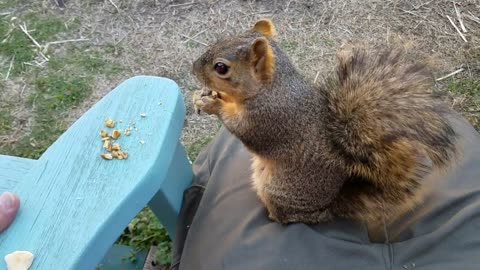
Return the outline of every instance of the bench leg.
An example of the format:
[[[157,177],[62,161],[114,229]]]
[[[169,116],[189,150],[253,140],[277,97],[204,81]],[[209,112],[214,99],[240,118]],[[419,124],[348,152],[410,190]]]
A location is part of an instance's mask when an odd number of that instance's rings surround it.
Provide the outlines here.
[[[174,156],[169,167],[169,170],[161,188],[148,204],[150,208],[159,219],[162,224],[166,229],[171,239],[173,240],[175,236],[175,228],[178,214],[180,210],[184,191],[191,184],[193,175],[191,165],[188,159],[183,146],[182,146],[180,142],[177,145]]]

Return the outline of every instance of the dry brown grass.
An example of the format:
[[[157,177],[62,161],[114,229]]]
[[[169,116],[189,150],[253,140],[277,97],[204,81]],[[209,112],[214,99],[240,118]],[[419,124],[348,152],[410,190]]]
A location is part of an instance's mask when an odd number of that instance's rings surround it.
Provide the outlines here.
[[[189,0],[185,1],[135,0],[113,0],[115,7],[109,0],[57,1],[64,3],[65,8],[59,8],[54,1],[42,1],[36,8],[43,12],[53,12],[67,19],[79,18],[81,26],[77,36],[90,38],[90,45],[96,47],[110,46],[117,52],[108,58],[111,63],[126,66],[126,71],[109,78],[103,77],[97,78],[94,94],[71,114],[71,122],[78,117],[96,101],[123,80],[133,75],[144,74],[168,77],[176,81],[182,89],[188,110],[187,122],[182,139],[187,145],[203,137],[212,135],[218,129],[218,121],[214,118],[195,114],[191,105],[191,90],[195,90],[197,85],[190,72],[192,61],[205,50],[205,44],[212,44],[218,37],[246,30],[259,18],[268,17],[273,19],[278,32],[278,40],[301,70],[310,78],[320,77],[331,69],[334,51],[347,43],[360,41],[372,44],[407,44],[414,55],[434,59],[438,78],[463,66],[466,70],[457,76],[471,79],[480,74],[478,60],[472,61],[466,52],[480,47],[480,23],[465,16],[479,16],[480,0],[462,0],[455,4],[463,15],[463,22],[468,31],[465,35],[468,42],[464,42],[448,20],[447,14],[459,25],[453,2],[445,0],[395,0],[386,1],[364,0],[326,1],[275,0],[255,1],[209,1]]]
[[[0,145],[5,144],[10,144],[14,143],[26,133],[29,133],[29,129],[32,124],[32,110],[26,106],[24,102],[21,101],[27,97],[29,89],[23,81],[19,79],[20,80],[10,80],[4,82],[5,86],[10,91],[0,91],[0,108],[9,111],[12,117],[11,132],[5,133],[0,130]],[[12,104],[16,104],[13,107]],[[3,110],[2,113],[6,113]]]

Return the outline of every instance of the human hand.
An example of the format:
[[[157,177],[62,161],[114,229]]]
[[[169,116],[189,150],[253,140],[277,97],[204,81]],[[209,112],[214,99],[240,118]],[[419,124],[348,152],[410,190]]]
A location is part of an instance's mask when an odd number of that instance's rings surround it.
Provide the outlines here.
[[[20,205],[20,201],[18,197],[14,194],[9,192],[5,192],[0,195],[0,232],[4,231],[13,221],[15,217]]]

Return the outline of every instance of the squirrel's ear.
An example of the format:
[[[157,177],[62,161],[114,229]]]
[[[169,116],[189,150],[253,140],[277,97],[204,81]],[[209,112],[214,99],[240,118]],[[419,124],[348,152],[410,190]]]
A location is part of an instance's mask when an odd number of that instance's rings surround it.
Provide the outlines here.
[[[256,32],[262,34],[262,35],[267,37],[271,37],[275,36],[276,33],[275,28],[271,20],[267,19],[262,19],[258,21],[257,21],[254,26],[252,30],[254,32]]]
[[[272,49],[270,45],[268,40],[264,37],[260,37],[255,39],[251,46],[251,58],[252,68],[254,69],[254,73],[259,80],[266,81],[270,81],[273,76],[275,65],[275,57]]]

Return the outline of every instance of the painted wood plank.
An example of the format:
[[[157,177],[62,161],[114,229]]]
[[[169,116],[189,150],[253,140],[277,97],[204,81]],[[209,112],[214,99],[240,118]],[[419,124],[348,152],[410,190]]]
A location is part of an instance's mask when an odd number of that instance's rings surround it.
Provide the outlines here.
[[[190,185],[193,177],[193,172],[191,169],[191,164],[184,150],[183,146],[179,143],[176,149],[171,166],[166,177],[167,180],[163,182],[160,189],[148,205],[159,219],[168,232],[171,239],[173,240],[175,236],[176,223],[178,214],[180,211],[184,190]]]
[[[141,251],[137,251],[133,248],[129,246],[121,245],[113,245],[106,255],[98,265],[98,270],[143,270],[146,263],[147,257],[149,255],[149,251],[145,250]],[[131,256],[135,256],[133,261]]]
[[[185,114],[183,100],[177,85],[169,79],[146,76],[140,76],[129,79],[120,85],[97,103],[76,122],[42,155],[35,165],[15,187],[14,191],[22,198],[22,206],[15,221],[6,232],[0,235],[0,258],[15,250],[28,250],[36,255],[31,270],[47,270],[62,269],[83,270],[94,269],[118,236],[129,222],[150,200],[164,184],[165,180],[178,181],[166,178],[176,151]],[[137,130],[133,130],[130,136],[121,136],[119,142],[129,153],[128,160],[103,160],[99,157],[102,147],[99,132],[106,117],[124,121],[116,127],[123,128],[132,120],[136,122]],[[176,171],[192,170],[188,167],[175,167]],[[147,117],[141,118],[140,113],[145,113]],[[4,265],[0,264],[0,269],[4,269]]]
[[[12,191],[20,180],[22,178],[27,174],[30,168],[33,167],[36,162],[36,160],[29,159],[10,156],[0,155],[0,194],[6,191]]]

